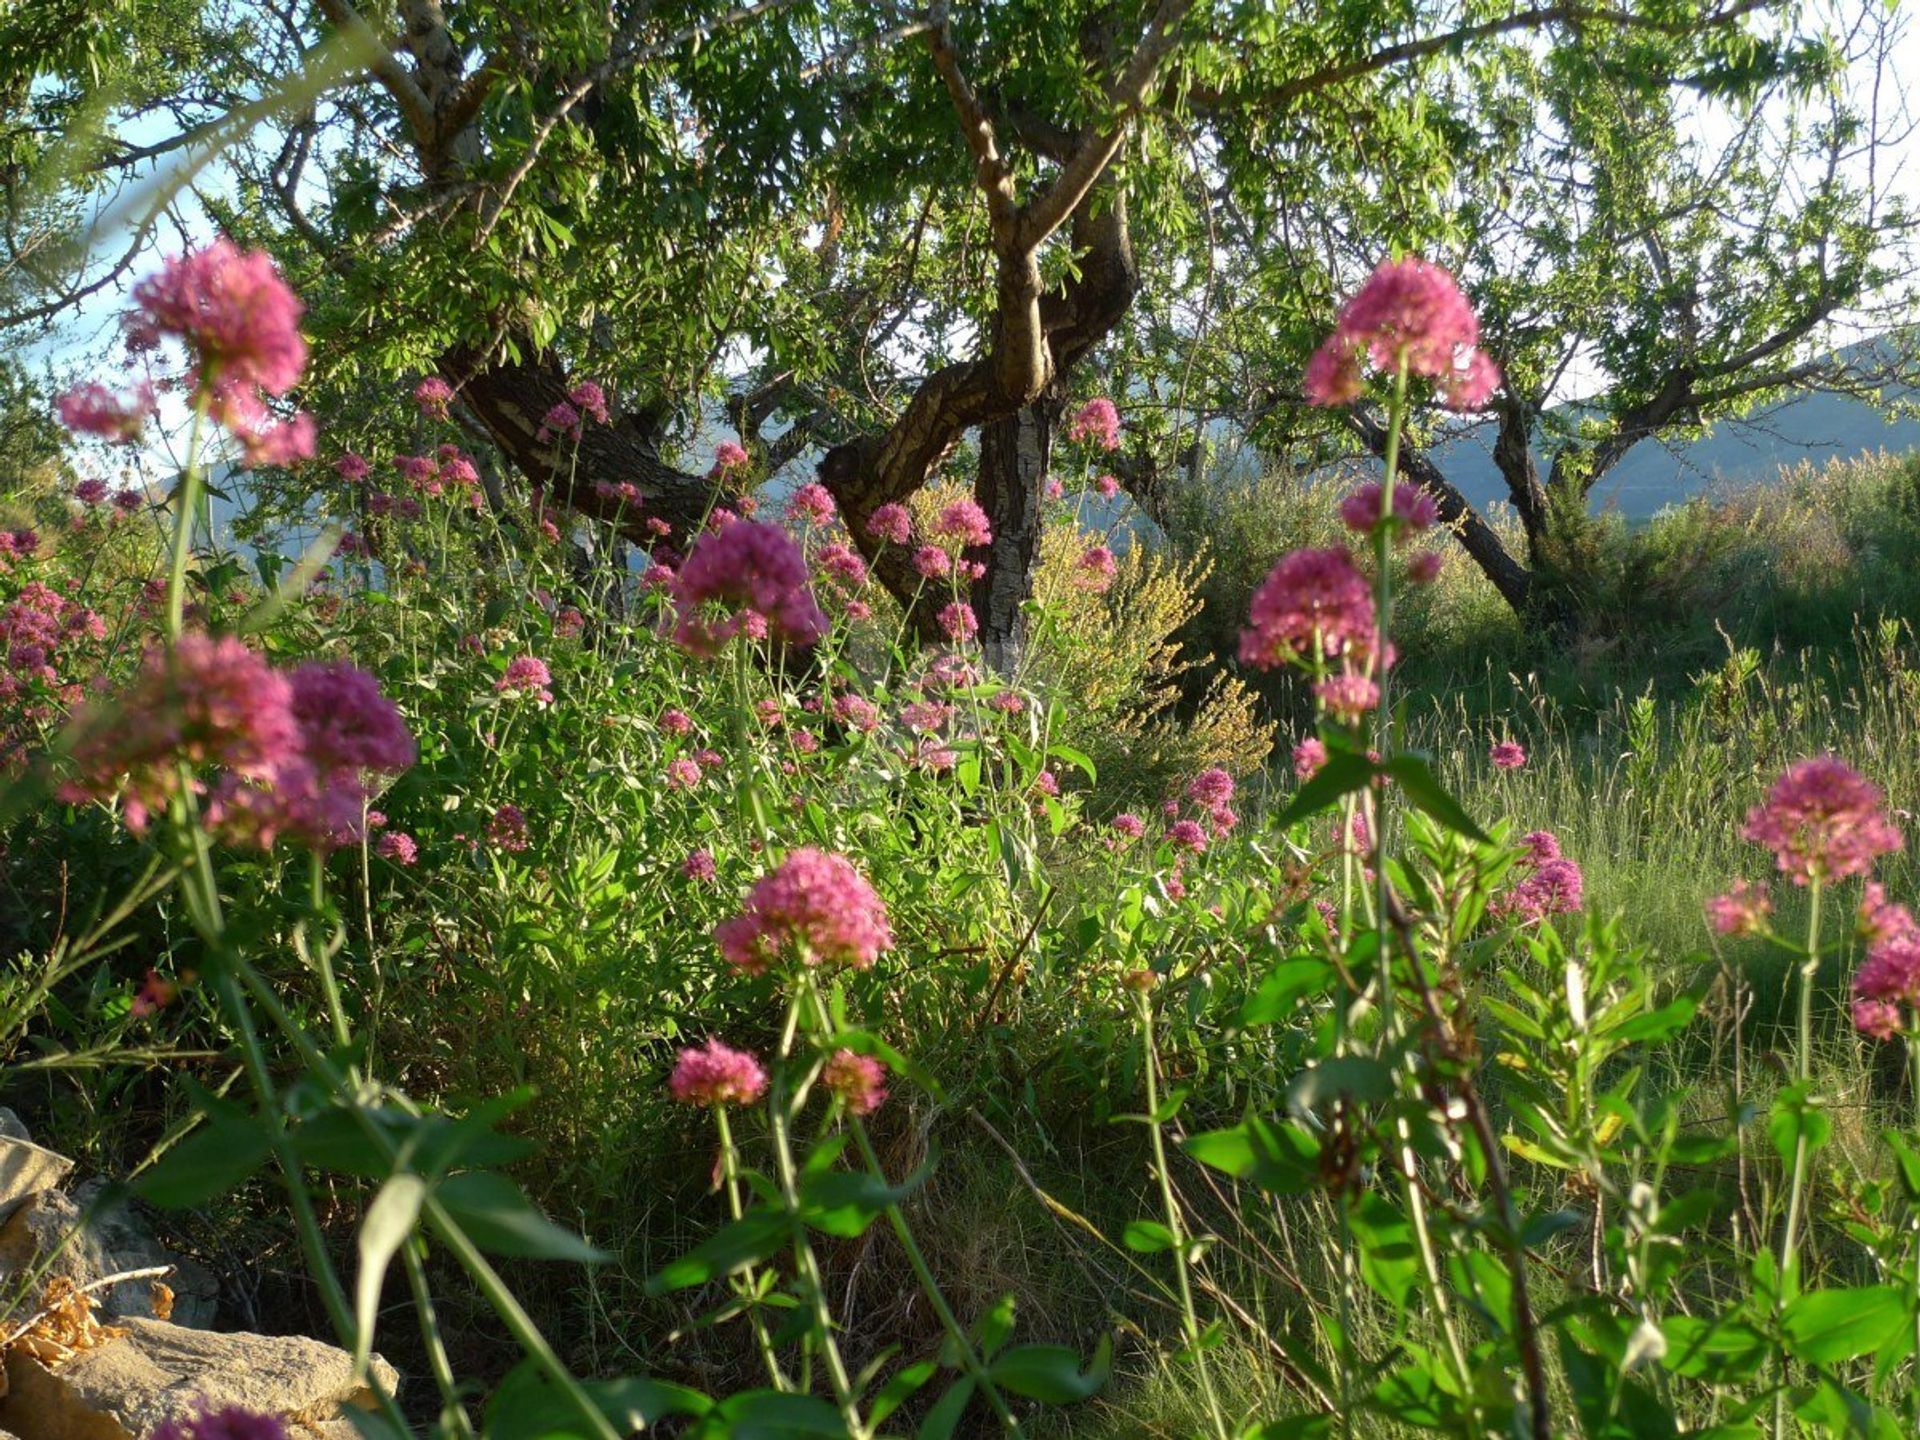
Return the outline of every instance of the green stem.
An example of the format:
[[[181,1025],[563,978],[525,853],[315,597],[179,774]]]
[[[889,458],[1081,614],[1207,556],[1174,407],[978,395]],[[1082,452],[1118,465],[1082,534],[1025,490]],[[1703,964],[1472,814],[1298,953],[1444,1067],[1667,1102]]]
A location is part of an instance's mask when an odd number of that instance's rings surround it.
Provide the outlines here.
[[[1398,357],[1390,406],[1381,495],[1382,513],[1373,535],[1375,573],[1376,649],[1372,677],[1379,690],[1375,718],[1375,748],[1382,763],[1392,757],[1392,738],[1387,657],[1392,615],[1391,552],[1395,533],[1394,506],[1399,448],[1407,409],[1409,355],[1403,347]],[[1390,970],[1391,941],[1388,911],[1388,835],[1389,809],[1384,786],[1376,784],[1372,840],[1375,859],[1375,925],[1378,938],[1378,962],[1387,978],[1384,989],[1386,1003],[1393,1004]]]
[[[898,1204],[889,1202],[884,1211],[922,1290],[961,1357],[963,1370],[974,1380],[1005,1429],[1012,1434],[1021,1434],[1019,1424],[973,1343],[946,1300]],[[885,1186],[890,1183],[861,1117],[847,1112],[860,1151],[870,1173]],[[810,971],[806,977],[806,986],[823,1039],[833,1033],[830,1017]]]
[[[1798,968],[1795,1080],[1801,1088],[1800,1103],[1803,1108],[1810,1098],[1805,1091],[1811,1080],[1812,1050],[1812,1000],[1819,964],[1819,937],[1822,903],[1822,885],[1819,876],[1810,878],[1808,933],[1805,957]],[[1797,1124],[1787,1212],[1780,1248],[1775,1306],[1776,1318],[1797,1290],[1800,1237],[1809,1153],[1804,1115]],[[1786,1440],[1786,1409],[1787,1361],[1783,1352],[1781,1359],[1780,1388],[1775,1392],[1774,1440]]]
[[[400,1248],[417,1313],[422,1340],[435,1381],[443,1399],[442,1418],[453,1425],[458,1436],[471,1440],[474,1434],[472,1422],[460,1400],[458,1385],[440,1333],[435,1306],[422,1259],[422,1246],[417,1237],[412,1237]]]
[[[1143,992],[1135,992],[1140,1017],[1149,1126],[1156,1173],[1168,1229],[1174,1242],[1172,1247],[1187,1339],[1217,1440],[1229,1440],[1229,1430],[1210,1376],[1191,1287],[1186,1252],[1186,1237],[1181,1211],[1172,1187],[1159,1111],[1157,1065],[1150,998]]]
[[[596,1440],[622,1440],[617,1431],[590,1400],[508,1288],[470,1239],[437,1201],[429,1199],[426,1211],[433,1225],[504,1322],[510,1334],[583,1419]],[[356,1100],[354,1089],[325,1053],[317,1047],[254,968],[238,956],[230,956],[233,974],[294,1048],[309,1071],[319,1077],[330,1094],[343,1103],[363,1134],[390,1166],[398,1163],[398,1150],[390,1134],[376,1124]]]
[[[795,1259],[819,1335],[821,1349],[838,1406],[854,1440],[864,1440],[868,1433],[859,1416],[853,1387],[833,1333],[833,1320],[826,1302],[823,1279],[814,1252],[798,1219],[801,1207],[797,1177],[790,1139],[785,1080],[799,1019],[803,992],[796,991],[789,1005],[778,1054],[779,1061],[769,1105],[769,1118],[781,1194],[795,1223],[794,1247]]]
[[[741,1277],[750,1302],[749,1317],[758,1348],[772,1383],[777,1390],[788,1391],[791,1386],[781,1367],[757,1304],[752,1302],[751,1292],[756,1286],[756,1268],[750,1264],[742,1268]],[[743,1218],[744,1213],[737,1168],[737,1157],[724,1105],[714,1105],[712,1110],[721,1147],[722,1166],[731,1219],[737,1222]]]
[[[1909,1218],[1915,1226],[1916,1239],[1913,1257],[1914,1362],[1915,1372],[1909,1380],[1913,1419],[1912,1432],[1920,1435],[1920,1214]],[[1912,1072],[1911,1102],[1920,1107],[1920,1024],[1910,1024],[1906,1041]],[[1920,1021],[1920,1012],[1910,1012],[1910,1021]]]
[[[172,543],[167,597],[166,636],[170,644],[178,639],[184,627],[184,593],[186,568],[191,549],[194,520],[203,487],[200,454],[203,428],[211,397],[212,376],[207,374],[195,398],[186,456],[176,497],[177,508]]]
[[[311,952],[311,959],[319,976],[336,1044],[344,1051],[351,1043],[352,1037],[332,962],[333,944],[323,939],[317,945],[309,938],[304,942]],[[319,850],[311,854],[309,902],[313,915],[319,918],[325,906],[325,861]]]

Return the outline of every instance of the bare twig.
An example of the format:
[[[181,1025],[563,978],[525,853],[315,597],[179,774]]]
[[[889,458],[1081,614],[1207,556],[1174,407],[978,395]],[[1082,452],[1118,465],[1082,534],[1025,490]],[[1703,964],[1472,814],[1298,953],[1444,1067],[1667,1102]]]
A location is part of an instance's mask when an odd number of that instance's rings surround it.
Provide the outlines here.
[[[173,1272],[176,1267],[169,1265],[160,1265],[116,1273],[74,1288],[66,1292],[62,1300],[83,1295],[131,1280],[160,1278]],[[47,1307],[37,1312],[0,1340],[0,1352],[4,1351],[30,1332],[34,1327],[54,1313],[55,1307]]]

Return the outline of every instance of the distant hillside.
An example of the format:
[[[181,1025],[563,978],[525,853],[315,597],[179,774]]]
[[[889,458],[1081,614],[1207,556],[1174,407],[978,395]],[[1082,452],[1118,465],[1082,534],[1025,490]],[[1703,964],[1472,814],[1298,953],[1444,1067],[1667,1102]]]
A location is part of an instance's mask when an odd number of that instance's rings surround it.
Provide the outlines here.
[[[1889,421],[1877,406],[1857,398],[1813,392],[1786,400],[1741,421],[1723,423],[1702,440],[1670,445],[1648,440],[1633,449],[1596,487],[1591,501],[1595,510],[1614,509],[1629,519],[1646,519],[1664,507],[1714,487],[1741,487],[1770,481],[1782,467],[1809,461],[1817,465],[1880,450],[1897,452],[1920,448],[1920,418]],[[1481,425],[1435,453],[1444,474],[1477,506],[1508,499],[1508,488],[1491,460],[1492,428]]]

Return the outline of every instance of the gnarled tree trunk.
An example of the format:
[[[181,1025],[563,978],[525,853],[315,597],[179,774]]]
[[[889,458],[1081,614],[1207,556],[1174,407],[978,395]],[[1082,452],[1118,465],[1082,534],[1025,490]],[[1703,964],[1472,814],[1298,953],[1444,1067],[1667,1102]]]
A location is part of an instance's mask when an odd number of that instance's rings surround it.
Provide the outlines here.
[[[998,674],[1012,674],[1025,642],[1025,603],[1031,596],[1042,525],[1042,502],[1053,442],[1064,403],[1056,388],[1018,411],[982,425],[976,500],[986,514],[994,534],[990,545],[979,552],[987,572],[973,584],[971,599],[987,664]]]

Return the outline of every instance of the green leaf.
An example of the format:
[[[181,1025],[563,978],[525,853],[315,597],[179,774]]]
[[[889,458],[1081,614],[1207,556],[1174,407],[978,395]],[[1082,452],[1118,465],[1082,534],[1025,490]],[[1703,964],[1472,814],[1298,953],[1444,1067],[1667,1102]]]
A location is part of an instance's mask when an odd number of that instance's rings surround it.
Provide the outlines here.
[[[1267,1024],[1298,1016],[1303,999],[1323,993],[1332,985],[1338,973],[1332,963],[1315,956],[1296,956],[1282,961],[1263,979],[1253,995],[1244,1003],[1240,1015],[1240,1025],[1248,1027]]]
[[[1839,1290],[1822,1290],[1805,1293],[1788,1303],[1781,1321],[1788,1351],[1796,1357],[1812,1365],[1829,1365],[1872,1353],[1910,1319],[1907,1297],[1895,1286],[1873,1286]]]
[[[981,1355],[989,1359],[998,1352],[1013,1332],[1016,1321],[1016,1299],[1011,1293],[1002,1296],[983,1312],[974,1328],[974,1335]]]
[[[1803,1138],[1809,1158],[1825,1146],[1832,1133],[1832,1121],[1807,1094],[1803,1086],[1795,1085],[1782,1090],[1776,1097],[1768,1122],[1768,1134],[1783,1164],[1793,1165],[1797,1145]]]
[[[1128,1248],[1141,1253],[1157,1253],[1173,1249],[1178,1243],[1177,1238],[1168,1226],[1158,1221],[1137,1219],[1126,1223],[1123,1234],[1123,1241]]]
[[[1490,838],[1472,819],[1458,801],[1441,786],[1433,774],[1426,758],[1416,753],[1402,753],[1386,761],[1380,768],[1398,783],[1411,803],[1447,829],[1485,844]]]
[[[1241,1125],[1225,1130],[1205,1132],[1190,1137],[1183,1147],[1194,1159],[1238,1178],[1248,1179],[1270,1194],[1301,1194],[1312,1190],[1318,1183],[1319,1142],[1303,1129],[1290,1123],[1274,1125],[1251,1115]]]
[[[486,1440],[597,1440],[598,1433],[531,1360],[523,1361],[504,1379],[486,1405]],[[638,1376],[593,1382],[580,1382],[580,1389],[593,1406],[622,1434],[650,1427],[672,1415],[701,1416],[714,1408],[711,1399],[687,1387]]]
[[[1339,752],[1332,755],[1318,771],[1301,785],[1290,802],[1273,821],[1274,828],[1282,830],[1327,808],[1346,794],[1365,787],[1375,775],[1375,766],[1363,755],[1352,752]]]
[[[920,1390],[938,1372],[939,1366],[931,1360],[920,1362],[897,1371],[875,1395],[868,1412],[868,1421],[875,1426],[882,1424],[902,1403]]]
[[[450,1178],[437,1185],[432,1198],[436,1207],[483,1250],[512,1257],[594,1263],[608,1258],[604,1253],[542,1215],[512,1182],[489,1171],[471,1171]]]
[[[1084,752],[1072,746],[1055,741],[1048,748],[1048,756],[1057,757],[1072,765],[1085,775],[1090,784],[1097,784],[1097,771],[1093,760]]]
[[[1111,1338],[1102,1336],[1091,1365],[1083,1374],[1077,1353],[1067,1347],[1041,1344],[1018,1345],[999,1355],[988,1372],[997,1385],[1016,1394],[1048,1404],[1061,1405],[1076,1403],[1089,1398],[1105,1385],[1111,1370]]]
[[[670,1263],[646,1282],[647,1293],[657,1295],[701,1284],[730,1273],[744,1265],[765,1260],[793,1237],[792,1222],[784,1212],[756,1209],[712,1235],[687,1254]]]
[[[841,1238],[858,1238],[889,1205],[897,1204],[913,1192],[925,1179],[929,1168],[925,1165],[900,1186],[892,1187],[868,1172],[835,1171],[808,1177],[800,1188],[799,1219],[816,1230]]]
[[[692,1433],[701,1440],[847,1440],[847,1423],[833,1406],[819,1397],[759,1389],[733,1395],[712,1410]]]
[[[1683,995],[1661,1008],[1638,1016],[1607,1032],[1608,1038],[1621,1043],[1662,1041],[1682,1029],[1692,1020],[1700,1002],[1700,996]]]
[[[1339,1097],[1368,1101],[1383,1099],[1391,1092],[1392,1072],[1387,1064],[1373,1057],[1354,1055],[1325,1059],[1296,1074],[1287,1087],[1288,1110],[1302,1119],[1317,1106]]]
[[[426,1182],[419,1176],[403,1172],[390,1176],[376,1195],[361,1224],[358,1240],[359,1267],[355,1291],[356,1341],[354,1355],[354,1374],[363,1375],[371,1354],[384,1278],[393,1256],[408,1239],[419,1218],[429,1190]]]
[[[271,1154],[271,1140],[266,1124],[243,1111],[218,1101],[218,1109],[207,1110],[208,1096],[201,1101],[207,1117],[200,1128],[166,1152],[157,1164],[136,1179],[131,1188],[149,1203],[163,1209],[182,1209],[200,1205],[237,1188],[262,1167]]]
[[[929,1410],[916,1433],[916,1440],[950,1440],[975,1389],[975,1382],[969,1377],[961,1376],[956,1379]]]

